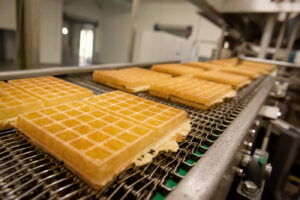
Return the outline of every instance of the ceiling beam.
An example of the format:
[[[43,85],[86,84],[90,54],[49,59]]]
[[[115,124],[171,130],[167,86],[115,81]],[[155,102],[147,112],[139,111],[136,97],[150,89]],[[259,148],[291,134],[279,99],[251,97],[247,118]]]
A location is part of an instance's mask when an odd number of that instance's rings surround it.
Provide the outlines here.
[[[297,0],[293,2],[279,2],[267,0],[225,0],[227,1],[219,0],[207,0],[207,2],[215,8],[218,12],[223,13],[271,13],[286,12],[288,13],[293,12],[300,13],[300,2]]]

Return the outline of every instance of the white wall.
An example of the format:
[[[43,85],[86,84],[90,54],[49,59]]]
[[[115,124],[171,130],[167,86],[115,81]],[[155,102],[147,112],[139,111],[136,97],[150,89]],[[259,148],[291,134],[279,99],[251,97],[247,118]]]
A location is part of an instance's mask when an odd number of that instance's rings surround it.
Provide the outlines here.
[[[16,28],[16,9],[15,0],[0,0],[0,28],[12,30],[15,30]]]
[[[137,61],[142,61],[139,56],[140,52],[148,46],[141,46],[142,36],[144,31],[153,31],[154,24],[159,23],[165,24],[184,25],[192,25],[193,28],[191,36],[188,38],[188,42],[194,44],[195,51],[197,55],[189,59],[194,59],[199,56],[208,57],[212,54],[212,49],[216,47],[217,42],[221,34],[221,29],[216,26],[208,21],[204,18],[197,14],[198,8],[194,5],[188,1],[170,0],[143,0],[139,11],[139,15],[137,28],[138,32],[135,45],[134,60]],[[194,43],[199,42],[196,44]]]
[[[102,63],[114,63],[127,62],[129,44],[129,40],[130,22],[131,11],[128,7],[120,5],[105,3],[102,10],[101,17],[102,15],[101,22],[101,48],[100,57]]]
[[[41,0],[40,5],[40,62],[44,64],[55,64],[59,65],[61,62],[62,48],[61,44],[62,36],[61,30],[62,26],[62,0]]]

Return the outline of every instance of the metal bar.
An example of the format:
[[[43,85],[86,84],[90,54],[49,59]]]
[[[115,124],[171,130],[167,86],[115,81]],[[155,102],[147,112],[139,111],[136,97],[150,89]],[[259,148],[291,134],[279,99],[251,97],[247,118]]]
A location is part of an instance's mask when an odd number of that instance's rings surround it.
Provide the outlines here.
[[[136,31],[136,27],[138,11],[140,3],[140,0],[133,0],[132,4],[131,17],[130,35],[129,42],[128,59],[129,62],[131,62],[133,61],[134,51],[135,39]]]
[[[282,12],[287,13],[300,12],[300,2],[295,1],[293,2],[280,1],[280,2],[276,1],[266,0],[234,0],[218,1],[209,0],[217,6],[216,7],[220,13],[253,13],[251,14],[260,13],[277,13]]]
[[[191,2],[201,9],[201,11],[199,13],[212,22],[216,25],[220,27],[223,27],[221,26],[226,25],[226,23],[223,18],[221,14],[220,14],[210,5],[204,0],[188,0]]]
[[[36,69],[20,71],[20,70],[13,71],[3,72],[0,73],[0,80],[4,80],[15,79],[40,76],[57,75],[62,75],[69,74],[82,73],[91,72],[95,70],[102,69],[108,69],[121,68],[137,66],[144,67],[156,64],[171,63],[178,63],[181,61],[177,60],[171,60],[169,61],[156,62],[138,63],[129,63],[109,64],[95,65],[84,67],[57,67],[41,69]]]
[[[278,16],[274,14],[270,14],[267,21],[265,26],[263,35],[260,42],[260,51],[258,55],[259,58],[264,58],[266,57],[267,49],[270,43],[272,35],[273,35],[273,31],[276,20],[276,16]]]
[[[222,27],[221,35],[219,39],[216,53],[215,58],[216,59],[220,59],[221,57],[221,55],[223,47],[225,35],[226,27],[224,24]]]
[[[300,68],[300,65],[298,64],[288,62],[280,61],[266,59],[258,58],[248,57],[244,56],[240,56],[239,59],[244,60],[256,62],[259,62],[269,64],[273,64],[275,65],[287,67]]]
[[[40,19],[39,15],[40,11],[40,0],[24,0],[24,34],[25,64],[25,68],[27,69],[31,69],[38,68],[39,66],[39,53],[40,49],[39,44],[39,36],[40,28],[39,23],[40,25],[39,19]]]
[[[285,22],[282,22],[280,29],[280,30],[277,40],[275,48],[275,53],[273,55],[272,59],[274,59],[275,60],[281,47],[282,42],[283,38],[286,28],[286,26],[287,18],[283,21]]]
[[[189,200],[196,199],[225,199],[227,194],[223,191],[228,191],[235,173],[234,166],[237,166],[240,160],[242,155],[239,151],[242,147],[243,141],[246,136],[248,130],[269,93],[273,85],[274,81],[274,77],[267,77],[259,87],[255,89],[256,94],[240,114],[224,132],[216,142],[210,148],[198,162],[189,172],[185,178],[181,181],[174,191],[167,196],[167,199],[172,199],[176,200],[183,199]]]
[[[286,52],[285,62],[286,60],[287,62],[294,44],[298,31],[300,22],[300,18],[299,16],[294,19],[295,20],[292,27],[291,34],[289,37],[289,40]]]

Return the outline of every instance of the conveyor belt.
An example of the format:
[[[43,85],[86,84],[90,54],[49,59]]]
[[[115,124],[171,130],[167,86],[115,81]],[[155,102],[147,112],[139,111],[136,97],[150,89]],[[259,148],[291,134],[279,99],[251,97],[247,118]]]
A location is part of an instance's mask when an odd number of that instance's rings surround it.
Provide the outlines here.
[[[164,152],[159,155],[150,163],[141,167],[130,166],[100,190],[94,190],[90,187],[64,166],[64,164],[34,145],[29,142],[26,136],[14,129],[5,130],[0,132],[0,199],[41,199],[45,198],[56,199],[93,199],[97,198],[106,199],[143,199],[162,198],[172,191],[180,181],[218,138],[232,121],[237,117],[240,112],[254,95],[254,89],[263,81],[264,77],[261,77],[249,86],[241,90],[235,98],[226,101],[213,107],[207,111],[203,111],[187,106],[151,96],[146,93],[139,93],[138,96],[162,103],[171,106],[185,110],[191,119],[192,130],[186,138],[180,145],[180,149],[176,152]],[[114,89],[93,82],[90,74],[79,74],[81,75],[64,76],[60,78],[93,90],[97,95]]]

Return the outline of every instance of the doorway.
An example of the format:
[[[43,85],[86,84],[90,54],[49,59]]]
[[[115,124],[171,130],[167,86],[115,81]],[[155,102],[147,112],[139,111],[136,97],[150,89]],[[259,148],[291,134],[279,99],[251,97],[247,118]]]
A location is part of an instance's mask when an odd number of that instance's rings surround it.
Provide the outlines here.
[[[62,31],[62,51],[63,55],[62,64],[64,65],[68,65],[85,66],[93,64],[94,55],[95,31],[98,25],[97,22],[90,21],[77,18],[68,16],[65,13],[64,17]]]

